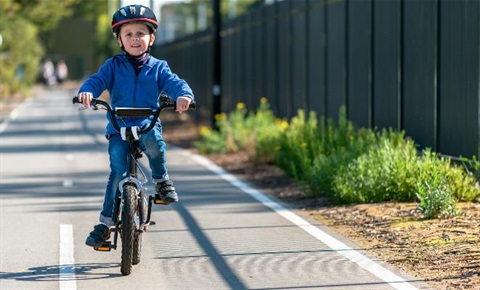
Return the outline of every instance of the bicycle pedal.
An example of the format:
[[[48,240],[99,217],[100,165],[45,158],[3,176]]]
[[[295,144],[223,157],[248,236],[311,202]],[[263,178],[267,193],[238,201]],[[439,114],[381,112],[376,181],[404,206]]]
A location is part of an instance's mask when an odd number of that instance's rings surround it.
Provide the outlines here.
[[[111,251],[112,247],[111,246],[111,242],[109,241],[107,241],[105,242],[100,246],[96,247],[93,248],[97,251],[106,252],[107,252]]]
[[[167,205],[170,204],[165,202],[161,199],[158,199],[154,198],[154,204],[158,204]]]

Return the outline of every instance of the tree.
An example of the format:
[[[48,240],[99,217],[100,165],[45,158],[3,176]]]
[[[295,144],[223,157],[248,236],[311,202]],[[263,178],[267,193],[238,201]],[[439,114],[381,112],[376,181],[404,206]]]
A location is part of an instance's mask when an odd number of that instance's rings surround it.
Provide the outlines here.
[[[52,29],[58,24],[60,20],[72,14],[71,6],[81,0],[0,0],[0,34],[2,38],[2,43],[0,47],[0,98],[5,98],[18,91],[27,88],[35,82],[37,77],[39,64],[44,51],[38,36],[38,32]]]

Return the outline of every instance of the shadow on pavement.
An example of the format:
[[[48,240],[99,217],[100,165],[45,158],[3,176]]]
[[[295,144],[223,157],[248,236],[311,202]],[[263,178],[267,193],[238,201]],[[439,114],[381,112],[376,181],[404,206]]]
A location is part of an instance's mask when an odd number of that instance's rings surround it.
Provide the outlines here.
[[[68,274],[60,274],[66,269],[75,273],[75,280],[91,280],[120,277],[123,276],[119,271],[120,263],[87,263],[89,264],[59,265],[32,267],[23,272],[9,273],[4,272],[0,273],[0,280],[6,279],[22,281],[38,282],[45,281],[55,281],[68,280],[69,276]],[[112,268],[118,268],[118,273],[110,273]],[[106,272],[102,272],[102,270],[109,270]],[[37,289],[41,289],[40,285]]]

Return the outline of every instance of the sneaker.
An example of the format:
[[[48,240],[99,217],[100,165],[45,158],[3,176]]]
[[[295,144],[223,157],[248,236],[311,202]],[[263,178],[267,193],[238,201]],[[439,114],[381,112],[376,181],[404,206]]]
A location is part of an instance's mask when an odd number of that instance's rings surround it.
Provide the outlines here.
[[[99,224],[95,226],[94,225],[94,230],[90,233],[86,240],[86,245],[93,247],[98,247],[100,246],[106,241],[110,238],[110,228],[103,224]]]
[[[174,187],[173,186],[173,182],[169,180],[165,180],[167,181],[160,182],[156,184],[156,193],[157,191],[156,197],[160,197],[161,200],[166,204],[177,202],[179,199]]]

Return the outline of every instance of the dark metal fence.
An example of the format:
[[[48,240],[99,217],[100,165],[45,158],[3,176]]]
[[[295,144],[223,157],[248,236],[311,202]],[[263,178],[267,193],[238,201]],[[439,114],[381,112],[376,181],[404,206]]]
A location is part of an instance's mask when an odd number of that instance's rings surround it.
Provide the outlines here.
[[[393,128],[403,130],[422,147],[432,147],[435,151],[450,155],[478,156],[480,149],[480,0],[286,0],[264,7],[222,24],[222,109],[227,112],[233,109],[237,102],[244,102],[250,110],[258,107],[260,97],[266,97],[278,117],[293,117],[299,108],[331,118],[337,118],[340,107],[345,105],[349,119],[361,127]],[[155,48],[158,57],[167,59],[174,70],[191,84],[207,119],[212,106],[212,32],[204,31]]]

